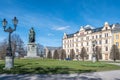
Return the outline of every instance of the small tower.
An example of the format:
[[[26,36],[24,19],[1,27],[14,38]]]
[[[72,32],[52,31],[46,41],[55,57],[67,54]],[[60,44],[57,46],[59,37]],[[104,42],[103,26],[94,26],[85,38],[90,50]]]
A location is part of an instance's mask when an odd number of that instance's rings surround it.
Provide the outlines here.
[[[63,39],[67,38],[67,34],[65,32],[63,38]]]
[[[82,25],[79,31],[83,31],[84,29]]]

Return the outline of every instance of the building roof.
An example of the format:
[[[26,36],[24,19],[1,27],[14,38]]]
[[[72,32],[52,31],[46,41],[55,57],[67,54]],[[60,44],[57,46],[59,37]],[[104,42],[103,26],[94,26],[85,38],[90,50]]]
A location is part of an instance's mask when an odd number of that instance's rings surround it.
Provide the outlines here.
[[[96,28],[91,31],[96,32],[97,32],[101,31],[103,27],[98,27],[100,28]]]
[[[84,25],[83,29],[86,31],[90,31],[90,29],[93,33],[96,32],[102,31],[102,28],[105,26],[99,27],[94,29],[90,27],[85,27]],[[71,38],[75,36],[73,35],[79,33],[79,31],[78,31],[72,34],[67,34],[67,38]],[[118,23],[115,24],[115,29],[119,31],[120,31],[120,24]],[[114,25],[112,24],[108,26],[112,27]]]
[[[84,27],[85,31],[88,31],[93,29],[90,27],[85,27],[85,29]]]
[[[72,34],[67,34],[67,38],[69,38],[74,37],[74,33]]]
[[[118,23],[116,23],[115,26],[116,28],[120,28],[120,24]]]
[[[79,33],[79,31],[78,31],[72,34],[67,34],[67,38],[71,38],[75,36],[73,35]]]
[[[118,23],[116,23],[114,28],[113,28],[112,32],[120,32],[120,24]]]

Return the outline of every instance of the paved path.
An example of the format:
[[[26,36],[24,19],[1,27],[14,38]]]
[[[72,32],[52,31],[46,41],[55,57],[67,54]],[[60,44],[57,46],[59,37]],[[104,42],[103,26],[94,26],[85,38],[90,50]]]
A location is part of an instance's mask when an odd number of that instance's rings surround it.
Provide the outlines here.
[[[120,80],[120,70],[116,70],[112,71],[108,71],[100,72],[89,73],[75,74],[61,74],[51,75],[47,75],[43,74],[45,75],[41,74],[40,75],[38,74],[24,74],[26,75],[22,74],[21,75],[15,74],[0,74],[0,80]]]
[[[120,63],[107,63],[110,64],[116,65],[120,66]]]

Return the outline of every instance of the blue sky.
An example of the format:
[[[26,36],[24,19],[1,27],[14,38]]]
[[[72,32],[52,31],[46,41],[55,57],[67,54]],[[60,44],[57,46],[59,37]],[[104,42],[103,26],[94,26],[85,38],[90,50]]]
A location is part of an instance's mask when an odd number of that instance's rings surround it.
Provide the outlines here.
[[[120,0],[1,0],[0,3],[0,19],[2,22],[3,18],[6,18],[8,20],[9,26],[13,26],[12,25],[11,19],[15,16],[17,17],[19,21],[17,29],[14,33],[16,33],[20,35],[26,45],[28,42],[28,33],[30,28],[33,26],[36,32],[36,43],[39,43],[45,46],[61,46],[62,44],[62,40],[63,34],[64,32],[69,33],[73,33],[79,30],[80,28],[80,26],[90,25],[94,27],[99,27],[103,26],[104,22],[106,21],[110,24],[116,23],[120,23]],[[1,37],[0,40],[1,41],[9,35],[3,31],[2,25],[1,23],[0,32],[1,32],[0,37]]]

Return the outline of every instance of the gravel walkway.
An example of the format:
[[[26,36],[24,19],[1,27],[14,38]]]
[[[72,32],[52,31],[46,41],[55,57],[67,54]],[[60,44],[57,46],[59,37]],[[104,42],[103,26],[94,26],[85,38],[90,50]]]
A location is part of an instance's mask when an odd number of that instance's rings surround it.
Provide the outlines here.
[[[53,75],[39,74],[20,74],[22,75],[18,74],[0,74],[0,80],[120,80],[120,70],[115,70],[113,71],[109,71],[99,72],[89,73],[75,74],[59,74]]]

